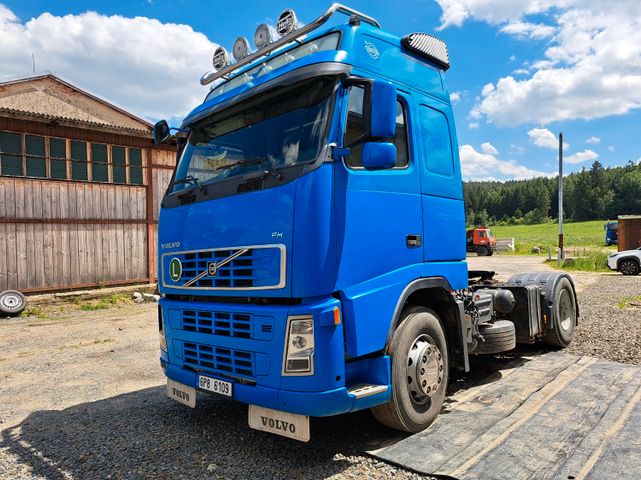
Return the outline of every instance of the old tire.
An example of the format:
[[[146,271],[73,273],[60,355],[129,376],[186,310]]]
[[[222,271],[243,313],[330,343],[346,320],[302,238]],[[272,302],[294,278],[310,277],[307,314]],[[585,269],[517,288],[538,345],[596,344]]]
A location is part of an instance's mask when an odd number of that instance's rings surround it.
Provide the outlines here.
[[[618,270],[624,275],[638,275],[641,271],[639,264],[636,260],[632,259],[622,259],[618,264]]]
[[[482,246],[477,247],[477,255],[480,256],[486,256],[488,255],[490,250],[485,246],[481,245]]]
[[[492,324],[479,327],[479,331],[484,339],[484,342],[479,342],[477,348],[471,353],[478,354],[494,354],[514,349],[516,345],[515,327],[511,321],[503,320],[497,320]]]
[[[577,322],[577,310],[576,301],[571,283],[567,278],[562,278],[556,286],[553,296],[553,310],[554,314],[552,330],[547,329],[543,342],[548,345],[559,348],[564,348],[568,346],[572,340],[574,335]]]
[[[410,307],[404,311],[401,323],[396,329],[389,347],[389,353],[392,359],[391,372],[392,394],[389,402],[371,409],[375,418],[384,425],[399,430],[414,433],[424,430],[435,420],[442,407],[445,398],[449,374],[449,360],[445,336],[439,319],[434,312],[423,307]]]
[[[10,290],[0,292],[0,312],[6,316],[17,316],[25,309],[27,302],[26,297],[18,291]]]

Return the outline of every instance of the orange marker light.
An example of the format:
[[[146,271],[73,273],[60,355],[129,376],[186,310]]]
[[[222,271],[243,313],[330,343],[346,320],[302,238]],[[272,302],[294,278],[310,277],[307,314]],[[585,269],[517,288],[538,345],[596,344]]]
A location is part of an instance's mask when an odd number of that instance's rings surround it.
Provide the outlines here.
[[[341,321],[340,309],[338,307],[334,307],[333,314],[334,312],[334,325],[340,325]]]

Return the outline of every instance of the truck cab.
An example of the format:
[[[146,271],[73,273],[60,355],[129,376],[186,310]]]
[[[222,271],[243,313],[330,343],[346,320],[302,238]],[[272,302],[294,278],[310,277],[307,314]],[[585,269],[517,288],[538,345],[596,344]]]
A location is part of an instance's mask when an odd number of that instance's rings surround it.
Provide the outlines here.
[[[496,241],[490,229],[484,226],[480,226],[469,230],[466,233],[466,250],[469,252],[475,252],[480,256],[491,256],[496,250]]]
[[[605,235],[605,241],[607,246],[616,245],[618,242],[618,221],[609,221],[604,225]]]
[[[234,63],[222,47],[213,53],[213,68],[200,81],[212,87],[204,101],[187,116],[174,136],[163,120],[154,127],[155,141],[178,143],[177,165],[161,206],[158,235],[160,361],[168,380],[167,395],[194,408],[197,395],[215,393],[249,404],[249,426],[304,441],[309,440],[309,417],[328,416],[370,408],[383,424],[405,431],[421,431],[435,419],[444,400],[450,369],[469,369],[468,355],[483,341],[485,353],[514,348],[517,337],[529,342],[544,337],[555,319],[540,316],[518,336],[512,322],[494,328],[495,310],[477,310],[497,297],[530,302],[506,290],[475,292],[470,287],[466,260],[464,204],[456,134],[444,73],[450,66],[445,44],[432,35],[413,32],[400,37],[383,30],[374,18],[336,3],[315,20],[301,27],[291,9],[281,13],[276,28],[280,39],[272,38],[273,27],[261,24],[254,35],[257,50],[253,54],[243,36],[233,46]],[[578,313],[572,286],[565,280],[568,327],[561,341],[569,344]]]

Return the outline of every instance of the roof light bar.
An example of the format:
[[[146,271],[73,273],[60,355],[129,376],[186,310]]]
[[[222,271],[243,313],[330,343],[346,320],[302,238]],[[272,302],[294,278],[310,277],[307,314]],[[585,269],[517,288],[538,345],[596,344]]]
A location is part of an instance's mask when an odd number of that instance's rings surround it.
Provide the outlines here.
[[[266,55],[280,47],[287,44],[304,35],[316,29],[326,22],[334,13],[338,12],[358,17],[363,21],[379,28],[381,27],[378,21],[373,18],[358,11],[340,4],[334,3],[320,16],[315,20],[297,30],[292,31],[273,43],[266,44],[262,49],[246,56],[233,65],[229,65],[221,69],[208,72],[201,77],[200,83],[203,85],[209,84],[215,80],[228,75],[235,70],[254,61],[256,59]]]
[[[432,35],[424,33],[412,33],[403,37],[401,41],[402,45],[406,48],[433,61],[439,65],[445,70],[450,68],[449,56],[447,46],[444,41]]]

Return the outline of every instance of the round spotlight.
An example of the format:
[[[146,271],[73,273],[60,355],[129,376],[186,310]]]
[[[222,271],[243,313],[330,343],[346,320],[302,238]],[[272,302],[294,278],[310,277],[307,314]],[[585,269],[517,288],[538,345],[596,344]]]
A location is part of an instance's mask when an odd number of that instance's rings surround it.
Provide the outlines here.
[[[297,28],[298,22],[296,15],[294,11],[290,9],[285,9],[278,17],[277,25],[276,29],[278,34],[282,37],[292,32]]]
[[[262,48],[266,46],[274,40],[271,28],[266,24],[262,24],[257,27],[254,36],[254,44],[258,49]]]
[[[212,60],[213,66],[215,70],[220,70],[226,67],[230,64],[230,60],[228,52],[222,47],[218,47],[214,52]]]
[[[235,60],[239,60],[249,55],[250,51],[250,45],[248,40],[244,37],[240,35],[235,41],[233,45],[232,52],[233,56]]]

